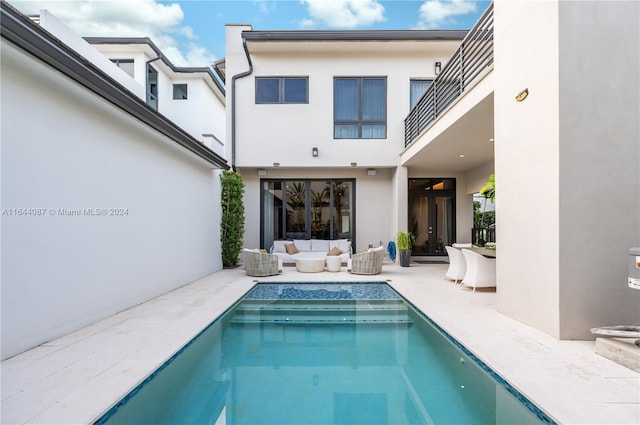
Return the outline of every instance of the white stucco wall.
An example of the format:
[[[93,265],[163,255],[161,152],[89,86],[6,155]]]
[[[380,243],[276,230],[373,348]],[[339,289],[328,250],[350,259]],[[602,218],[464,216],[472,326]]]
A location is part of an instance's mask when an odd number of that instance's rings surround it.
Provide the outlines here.
[[[598,1],[569,2],[561,0],[559,7],[560,102],[559,153],[560,177],[559,233],[560,241],[560,338],[591,338],[588,329],[597,326],[638,323],[640,319],[640,291],[627,288],[628,248],[640,245],[640,3],[625,1],[604,2]]]
[[[44,65],[23,54],[3,40],[1,94],[2,209],[23,208],[44,208],[43,216],[3,214],[2,219],[1,279],[2,289],[2,359],[10,356],[221,269],[219,230],[219,176],[211,167],[130,116]],[[85,208],[124,208],[128,214],[121,216],[64,216],[60,209],[81,210]]]
[[[496,213],[499,232],[497,270],[497,294],[499,311],[516,318],[555,337],[559,336],[559,191],[559,125],[558,102],[559,92],[558,71],[559,67],[557,2],[512,1],[495,1],[494,6],[494,83],[495,173],[497,182]],[[515,102],[515,96],[525,88],[529,88],[529,97],[521,103]]]
[[[249,47],[253,64],[253,74],[236,81],[236,162],[239,167],[265,167],[277,162],[283,167],[346,167],[353,161],[364,167],[395,167],[398,162],[398,155],[404,148],[404,119],[409,112],[410,79],[415,78],[435,78],[433,62],[438,61],[446,62],[459,42],[429,42],[331,43],[297,42],[294,52],[279,48],[267,51],[256,43]],[[385,77],[387,82],[387,139],[334,139],[333,104],[334,76]],[[309,104],[255,104],[255,77],[270,77],[303,76],[309,79]],[[229,76],[248,69],[244,52],[241,47],[240,26],[228,26],[226,63]],[[311,157],[312,147],[318,147],[319,157]],[[371,45],[379,45],[376,50]]]
[[[224,99],[219,99],[200,75],[196,78],[174,78],[170,84],[187,84],[187,99],[173,99],[173,93],[168,94],[166,102],[170,102],[170,108],[167,114],[178,125],[189,132],[195,138],[201,141],[208,147],[221,156],[225,156],[224,144],[226,137],[226,115]],[[222,144],[210,137],[204,137],[203,134],[212,134],[219,139]]]
[[[589,329],[597,326],[637,323],[640,309],[640,295],[626,286],[628,248],[640,244],[640,105],[638,77],[640,73],[640,6],[637,2],[497,1],[495,5],[495,164],[497,187],[496,210],[499,228],[498,263],[498,310],[561,339],[591,339]],[[524,88],[529,88],[529,97],[519,104],[513,98]]]

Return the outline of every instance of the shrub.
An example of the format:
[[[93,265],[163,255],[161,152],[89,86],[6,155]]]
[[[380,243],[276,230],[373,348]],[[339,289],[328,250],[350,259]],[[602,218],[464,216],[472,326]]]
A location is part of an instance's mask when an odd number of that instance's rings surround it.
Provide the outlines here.
[[[235,172],[224,170],[220,176],[221,184],[221,205],[222,209],[221,230],[221,239],[222,261],[224,267],[232,267],[236,265],[243,245],[244,227],[245,222],[243,198],[244,192],[244,183],[241,176]]]

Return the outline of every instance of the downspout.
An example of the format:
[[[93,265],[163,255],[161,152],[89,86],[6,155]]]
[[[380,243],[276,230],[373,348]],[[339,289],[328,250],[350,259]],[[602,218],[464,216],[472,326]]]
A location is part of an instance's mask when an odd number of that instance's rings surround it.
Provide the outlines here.
[[[249,66],[248,70],[237,74],[232,77],[232,121],[231,126],[232,158],[231,168],[235,173],[236,169],[236,80],[250,75],[253,71],[253,66],[247,46],[246,39],[242,36],[243,42],[243,47]]]

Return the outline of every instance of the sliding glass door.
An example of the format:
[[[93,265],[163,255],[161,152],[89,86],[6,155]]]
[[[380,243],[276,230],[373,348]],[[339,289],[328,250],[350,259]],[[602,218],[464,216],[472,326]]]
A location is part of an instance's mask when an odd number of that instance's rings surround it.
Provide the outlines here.
[[[261,246],[266,249],[270,248],[274,240],[311,239],[354,239],[354,230],[355,180],[325,179],[321,180],[302,179],[278,180],[262,179],[261,184]]]

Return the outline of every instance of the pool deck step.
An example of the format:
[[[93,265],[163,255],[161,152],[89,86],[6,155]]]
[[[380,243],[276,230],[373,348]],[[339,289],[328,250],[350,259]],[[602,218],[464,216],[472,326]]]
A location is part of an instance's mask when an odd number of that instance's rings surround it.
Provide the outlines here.
[[[394,302],[388,303],[376,303],[372,304],[366,303],[325,303],[309,302],[295,303],[289,302],[285,303],[277,302],[273,303],[257,302],[250,302],[238,307],[231,323],[266,323],[335,324],[365,324],[413,323],[408,314],[407,304]]]

